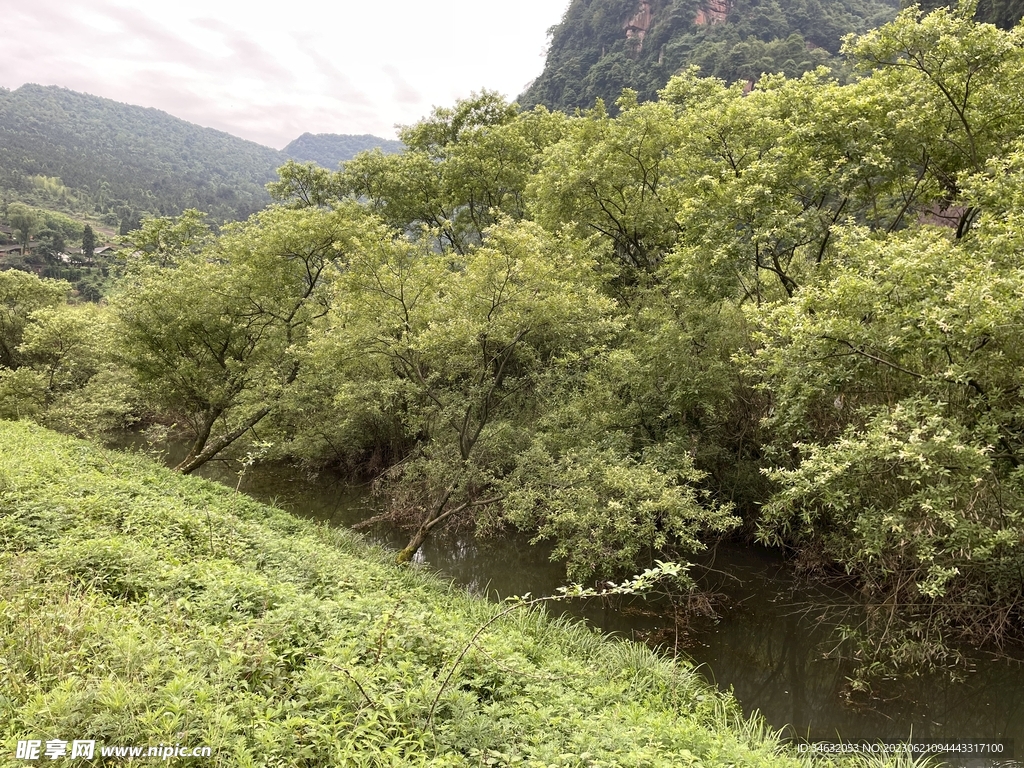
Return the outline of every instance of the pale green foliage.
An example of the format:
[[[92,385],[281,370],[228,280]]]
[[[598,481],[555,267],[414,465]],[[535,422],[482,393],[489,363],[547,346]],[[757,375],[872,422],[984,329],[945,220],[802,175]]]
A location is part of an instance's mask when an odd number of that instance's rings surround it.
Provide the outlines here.
[[[361,400],[359,410],[400,411],[405,432],[418,441],[412,454],[387,474],[387,484],[400,513],[427,510],[416,518],[425,523],[502,500],[493,486],[510,467],[539,408],[538,386],[601,352],[616,331],[611,302],[587,285],[585,267],[568,243],[557,241],[535,226],[506,223],[489,230],[485,244],[461,258],[427,252],[413,243],[391,240],[385,231],[363,245],[337,280],[338,299],[329,319],[329,330],[312,350],[320,370],[346,373],[362,390],[349,395]]]
[[[1005,148],[1004,152],[989,161],[983,172],[967,177],[963,180],[964,198],[971,206],[981,211],[981,215],[973,223],[973,235],[978,241],[985,242],[992,252],[1000,255],[1006,266],[1014,266],[1013,252],[1019,252],[1024,240],[1024,139],[1018,138]]]
[[[747,98],[720,85],[681,75],[662,94],[676,105],[688,139],[674,149],[680,244],[666,262],[665,281],[692,305],[750,299],[764,308],[748,311],[761,331],[741,347],[737,361],[754,355],[746,375],[760,381],[768,417],[759,429],[768,454],[764,463],[776,488],[759,521],[763,538],[798,546],[808,564],[848,570],[871,598],[893,606],[887,620],[874,625],[865,660],[889,647],[914,663],[936,658],[929,651],[950,628],[998,638],[1013,627],[1022,593],[1021,463],[1024,458],[1021,389],[1024,277],[1020,268],[1020,155],[1004,153],[1021,131],[1020,86],[1024,65],[1016,37],[942,11],[920,20],[909,10],[892,24],[847,45],[871,75],[844,87],[816,72],[795,81],[766,77]],[[948,219],[957,229],[916,229],[916,221]]]
[[[139,269],[146,265],[161,267],[172,267],[191,257],[198,255],[213,243],[213,234],[205,220],[206,214],[190,208],[177,217],[146,218],[138,229],[121,238],[122,243],[126,248],[121,255],[126,259],[129,268]]]
[[[206,241],[205,230],[193,215],[176,222],[147,222],[142,232],[154,246],[150,264],[126,277],[112,305],[121,324],[122,363],[136,374],[150,402],[184,418],[195,434],[195,444],[182,469],[190,470],[189,462],[208,459],[269,413],[280,394],[296,377],[299,365],[296,347],[302,343],[312,320],[326,311],[323,283],[328,269],[342,257],[352,224],[352,212],[341,209],[294,209],[274,207],[231,229],[206,250],[200,250]],[[213,432],[217,439],[207,446]]]
[[[154,403],[164,408],[203,411],[210,407],[220,411],[227,407],[246,381],[248,365],[254,353],[264,349],[259,345],[262,327],[246,327],[245,318],[250,308],[243,298],[217,289],[229,276],[228,266],[198,259],[189,261],[172,270],[147,270],[122,285],[112,304],[124,330],[125,362],[134,369]],[[282,351],[279,344],[276,349],[266,351],[260,358],[274,360]]]
[[[672,178],[664,160],[683,138],[668,106],[656,103],[637,105],[635,93],[626,92],[618,103],[621,113],[617,118],[610,118],[601,103],[573,123],[565,137],[544,154],[544,163],[529,187],[536,221],[554,231],[567,224],[580,238],[598,234],[610,244],[617,269],[628,284],[637,280],[635,271],[654,270],[678,236],[678,227],[665,192]]]
[[[110,343],[99,326],[103,321],[103,310],[92,304],[42,308],[32,313],[30,325],[26,327],[24,339],[18,351],[34,363],[34,367],[41,370],[46,378],[49,390],[73,389],[85,383],[96,371],[97,361],[103,348]]]
[[[944,606],[928,620],[937,623],[951,619],[982,636],[1002,634],[1024,590],[1020,576],[1024,557],[1024,471],[1023,400],[1024,273],[1015,255],[987,237],[969,237],[955,244],[945,232],[927,230],[874,239],[857,230],[842,238],[842,264],[829,278],[802,290],[793,301],[766,310],[760,318],[764,348],[756,356],[774,393],[772,424],[783,450],[791,443],[799,464],[770,472],[780,489],[766,508],[760,527],[766,540],[796,540],[855,574],[870,594],[910,605],[932,600]],[[979,603],[1003,607],[979,613]]]
[[[29,177],[29,181],[34,188],[43,192],[50,197],[66,203],[71,196],[69,189],[63,183],[60,177],[55,176],[53,177],[38,174]]]
[[[504,503],[507,518],[521,527],[538,530],[537,539],[551,539],[555,544],[554,557],[566,561],[570,578],[585,578],[594,574],[606,576],[627,570],[651,551],[681,550],[690,554],[704,548],[700,537],[726,530],[739,522],[727,510],[708,503],[693,488],[703,475],[694,470],[687,456],[674,456],[669,468],[652,461],[639,461],[614,450],[586,446],[553,454],[540,438],[531,448],[518,456],[515,473],[504,483],[509,490]]]
[[[16,369],[0,369],[0,418],[10,419],[37,418],[44,409],[47,399],[47,394],[45,377],[39,372],[27,366]]]
[[[738,89],[697,79],[691,71],[675,78],[662,94],[665,101],[679,106],[678,133],[686,138],[672,150],[677,219],[682,233],[678,252],[671,260],[672,273],[704,294],[774,299],[780,286],[789,295],[810,276],[810,269],[832,257],[832,228],[851,221],[891,232],[913,222],[922,212],[950,219],[962,236],[975,211],[961,204],[960,186],[965,174],[977,172],[1024,128],[1024,111],[1015,96],[1024,86],[1024,56],[1016,36],[941,10],[919,21],[911,9],[887,26],[847,43],[848,50],[872,75],[842,87],[821,70],[791,81],[779,76],[764,77],[753,92],[743,99]]]
[[[721,530],[733,523],[726,512],[698,497],[693,487],[701,478],[685,451],[662,463],[635,452],[628,423],[617,423],[627,408],[616,389],[628,376],[628,362],[613,351],[623,327],[611,300],[603,296],[582,242],[550,235],[536,225],[505,221],[487,230],[483,244],[462,255],[436,253],[366,221],[345,269],[338,274],[332,308],[322,322],[300,382],[318,397],[331,399],[330,418],[316,428],[322,442],[338,447],[349,434],[357,441],[347,451],[358,454],[368,437],[385,437],[376,447],[399,454],[377,483],[390,500],[390,515],[419,531],[409,546],[413,553],[427,533],[452,520],[477,521],[491,528],[508,522],[557,540],[556,556],[569,562],[574,574],[621,572],[654,548],[698,549],[697,531]],[[316,405],[304,397],[283,418],[300,418]],[[549,485],[555,476],[572,476],[560,497]]]
[[[139,409],[138,397],[134,392],[135,383],[125,372],[114,365],[114,332],[109,311],[104,307],[88,303],[41,308],[32,313],[18,352],[24,364],[15,371],[0,371],[0,414],[9,418],[32,417],[43,423],[79,434],[96,434],[124,428],[134,420]]]
[[[524,193],[529,175],[534,172],[542,150],[560,137],[567,119],[561,113],[551,113],[541,107],[521,115],[498,94],[487,91],[457,103],[454,108],[436,108],[429,117],[399,132],[408,149],[401,154],[363,153],[344,165],[337,182],[343,190],[367,201],[371,209],[392,227],[425,237],[434,247],[464,253],[472,245],[481,243],[484,231],[503,217],[522,218],[525,212]]]
[[[290,160],[277,170],[279,180],[268,184],[267,189],[274,199],[288,203],[295,207],[325,207],[342,195],[337,183],[337,175],[313,162],[300,163]]]
[[[760,380],[767,401],[768,476],[777,486],[758,522],[763,539],[797,545],[808,564],[842,569],[854,576],[870,599],[889,605],[884,617],[869,612],[859,658],[890,675],[902,664],[919,665],[945,659],[940,637],[951,630],[972,633],[978,640],[1011,632],[1021,599],[1024,527],[1020,518],[1024,453],[1021,336],[1024,332],[1024,275],[1020,267],[1020,154],[1005,154],[1023,124],[1019,100],[1024,64],[1016,37],[942,11],[920,20],[912,9],[887,26],[846,45],[871,75],[843,88],[811,74],[796,82],[770,78],[746,99],[730,102],[701,85],[679,82],[680,101],[709,106],[684,112],[717,130],[696,132],[736,151],[720,153],[683,205],[684,244],[670,260],[671,281],[690,296],[742,294],[770,304],[749,313],[760,328],[748,373]],[[756,273],[765,268],[779,275],[786,294],[763,292]],[[951,221],[956,230],[917,229],[912,226],[922,216]],[[780,241],[796,247],[776,263]]]
[[[42,218],[45,229],[56,232],[68,240],[73,240],[80,239],[84,231],[84,225],[79,221],[57,211],[45,210],[41,210],[40,214]]]
[[[759,354],[775,390],[774,428],[795,439],[833,433],[832,425],[846,421],[864,408],[893,405],[909,394],[924,394],[949,406],[950,414],[982,429],[1014,429],[1008,418],[1016,406],[1023,352],[1017,340],[1024,327],[1024,276],[1013,255],[988,239],[972,239],[957,246],[944,231],[927,229],[881,239],[868,238],[860,229],[849,232],[842,242],[843,266],[836,268],[831,277],[803,290],[794,301],[775,305],[760,316],[766,348]],[[1016,445],[1018,438],[1008,432],[1003,437]]]
[[[871,167],[872,156],[862,157],[877,140],[878,109],[867,111],[850,87],[842,88],[829,78],[827,70],[819,70],[792,81],[780,76],[766,77],[745,99],[736,87],[701,93],[684,99],[679,119],[693,138],[676,156],[683,193],[677,216],[685,234],[669,266],[679,282],[692,281],[695,291],[711,297],[739,296],[760,301],[782,294],[792,295],[811,267],[829,256],[830,229],[838,220],[873,209],[884,186],[883,168]],[[862,190],[866,184],[873,190],[869,200]]]
[[[21,354],[18,349],[22,341],[31,313],[39,309],[57,306],[64,301],[71,286],[63,281],[43,280],[32,274],[14,270],[0,271],[0,368],[17,368],[21,363]]]
[[[814,532],[830,557],[866,580],[868,589],[877,595],[892,592],[911,602],[917,597],[937,598],[949,595],[971,604],[995,602],[1020,594],[1019,570],[1024,559],[1020,544],[1024,531],[1021,512],[1024,496],[1021,472],[1002,473],[992,447],[979,442],[968,430],[926,400],[908,398],[857,428],[848,428],[839,439],[826,445],[796,444],[805,453],[798,469],[774,471],[773,478],[782,488],[765,511],[763,526],[772,539]]]
[[[955,203],[963,175],[981,171],[989,158],[1002,152],[1008,142],[1020,136],[1024,123],[1024,107],[1017,96],[1024,88],[1024,27],[1006,33],[991,25],[972,22],[974,4],[966,4],[956,12],[940,9],[923,17],[916,7],[905,9],[893,22],[858,38],[848,40],[844,48],[863,70],[872,71],[872,80],[880,86],[902,95],[909,103],[902,121],[909,121],[922,158],[921,173],[933,179],[944,189],[947,205]],[[965,212],[958,223],[961,235],[971,216]]]
[[[677,216],[683,232],[678,250],[669,260],[669,274],[696,295],[752,299],[759,302],[792,295],[800,285],[813,278],[814,270],[834,257],[833,229],[852,221],[881,231],[894,231],[912,222],[919,212],[950,202],[945,189],[932,173],[931,156],[920,139],[935,127],[925,125],[916,104],[917,89],[896,87],[879,75],[842,87],[823,69],[793,80],[778,76],[765,77],[744,99],[736,87],[714,86],[686,75],[674,79],[664,96],[677,101],[688,141],[675,153],[681,193]]]

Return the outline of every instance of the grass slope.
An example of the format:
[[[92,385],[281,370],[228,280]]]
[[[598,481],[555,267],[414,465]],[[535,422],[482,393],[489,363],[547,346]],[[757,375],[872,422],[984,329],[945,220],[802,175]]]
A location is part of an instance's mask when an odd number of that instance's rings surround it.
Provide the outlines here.
[[[174,758],[176,766],[471,765],[569,766],[796,765],[756,726],[741,720],[732,701],[710,689],[694,671],[674,667],[641,646],[606,639],[581,626],[520,610],[492,625],[465,658],[438,703],[432,725],[426,718],[444,676],[475,630],[499,609],[425,573],[393,566],[387,553],[370,547],[348,532],[319,527],[203,480],[179,476],[145,459],[112,452],[23,422],[0,424],[0,765],[25,765],[13,757],[19,739],[95,739],[100,745],[211,745],[214,758]]]

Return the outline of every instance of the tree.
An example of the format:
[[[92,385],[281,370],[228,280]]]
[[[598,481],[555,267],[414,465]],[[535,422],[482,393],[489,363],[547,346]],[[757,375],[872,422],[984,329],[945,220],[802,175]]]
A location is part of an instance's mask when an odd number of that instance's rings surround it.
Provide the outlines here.
[[[758,302],[794,295],[801,285],[834,256],[834,229],[850,220],[884,231],[894,231],[916,220],[918,213],[941,197],[941,188],[922,171],[919,131],[924,129],[911,106],[918,96],[871,77],[843,86],[822,69],[794,80],[781,76],[764,77],[745,98],[737,87],[694,78],[692,72],[676,77],[663,92],[664,99],[676,105],[680,135],[687,137],[673,154],[675,209],[681,232],[678,247],[666,263],[674,283],[712,296]],[[890,115],[907,113],[894,129]]]
[[[405,452],[380,474],[376,485],[390,497],[387,517],[409,526],[412,535],[398,560],[410,560],[430,534],[447,525],[496,525],[502,520],[559,540],[559,554],[576,574],[618,572],[649,547],[676,544],[692,550],[695,529],[726,524],[727,511],[701,504],[692,486],[698,476],[683,459],[671,471],[629,451],[629,440],[614,429],[571,429],[556,437],[564,418],[584,407],[589,398],[578,389],[603,378],[597,370],[620,329],[611,301],[600,294],[581,243],[553,237],[531,223],[502,222],[486,231],[483,244],[460,256],[436,253],[384,230],[364,241],[336,282],[337,299],[311,349],[311,366],[333,381],[338,412],[326,419],[366,421],[365,413],[388,413],[403,431]],[[561,471],[578,479],[566,483],[561,497],[541,492]]]
[[[392,227],[430,240],[435,247],[463,254],[482,241],[484,231],[501,218],[522,219],[525,214],[524,192],[529,175],[535,170],[542,149],[559,138],[567,119],[542,108],[520,114],[516,105],[507,103],[498,93],[486,91],[458,102],[453,108],[436,108],[429,117],[400,131],[400,137],[408,148],[401,154],[386,155],[379,151],[361,154],[345,164],[336,182],[347,194],[366,201],[371,209]]]
[[[778,304],[758,315],[764,347],[755,358],[774,395],[769,425],[777,440],[770,477],[778,485],[760,524],[765,541],[794,543],[817,552],[855,576],[871,601],[893,605],[892,630],[918,620],[927,640],[953,631],[998,639],[1012,631],[1024,600],[1024,524],[1019,513],[1024,500],[1023,354],[1018,339],[1024,331],[1024,282],[1017,259],[1022,238],[1003,209],[985,213],[980,228],[957,242],[946,231],[925,227],[874,239],[858,229],[846,233],[840,244],[841,263],[828,278],[802,289],[794,301]],[[992,197],[992,182],[975,180],[974,201]],[[1019,157],[1012,175],[1019,180]]]
[[[75,288],[78,292],[80,300],[87,302],[97,303],[101,300],[102,295],[98,287],[84,280],[82,280],[75,284]]]
[[[41,279],[35,275],[15,270],[0,271],[0,367],[15,369],[22,364],[22,353],[20,349],[26,328],[33,312],[45,308],[54,307],[63,303],[70,288],[69,284],[63,281]]]
[[[384,476],[393,496],[393,515],[411,517],[415,533],[399,559],[410,560],[430,532],[457,516],[501,501],[493,492],[495,465],[517,439],[511,425],[521,413],[547,360],[555,359],[575,341],[586,347],[603,331],[601,301],[592,291],[572,290],[563,270],[572,268],[535,229],[506,226],[492,231],[489,244],[453,261],[451,256],[434,255],[420,246],[381,234],[362,249],[338,280],[339,303],[330,320],[336,331],[324,337],[317,354],[328,356],[322,365],[355,365],[354,375],[368,376],[366,395],[375,398],[381,378],[398,394],[410,434],[421,436],[411,454]]]
[[[893,22],[847,43],[844,49],[863,71],[868,71],[879,86],[904,95],[922,157],[921,174],[935,180],[944,193],[939,212],[952,212],[958,236],[963,236],[978,211],[958,205],[962,178],[982,171],[988,159],[998,154],[1021,134],[1024,123],[1024,107],[1014,95],[1024,89],[1024,27],[1004,32],[991,25],[973,22],[975,3],[964,3],[955,13],[942,8],[924,16],[916,6],[902,11]]]
[[[120,238],[120,242],[127,247],[123,255],[126,260],[129,271],[148,265],[164,268],[169,268],[196,257],[215,243],[214,234],[206,220],[206,214],[194,209],[189,209],[174,217],[157,217],[145,219],[138,228]]]
[[[8,209],[8,220],[18,234],[18,241],[22,246],[24,253],[28,253],[30,240],[39,230],[42,223],[42,219],[39,212],[22,203],[12,203]]]
[[[86,259],[90,259],[93,257],[96,245],[96,239],[94,231],[90,225],[85,225],[82,237],[82,253]]]
[[[339,199],[343,193],[338,182],[338,176],[313,162],[300,163],[290,159],[277,170],[279,180],[267,184],[268,191],[274,199],[300,207],[309,206],[324,207]]]
[[[611,247],[615,267],[624,283],[633,285],[641,274],[655,271],[680,234],[671,203],[664,195],[672,180],[666,169],[666,159],[683,138],[678,132],[671,107],[659,104],[637,105],[635,93],[625,92],[618,104],[622,114],[617,118],[609,117],[602,103],[572,124],[562,141],[545,152],[543,166],[530,185],[533,212],[537,221],[553,231],[570,225],[581,238],[597,234]]]
[[[66,249],[66,244],[63,235],[60,230],[51,230],[47,229],[39,232],[39,237],[38,250],[49,262],[54,263]]]
[[[100,428],[100,419],[93,419],[83,411],[102,409],[109,414],[120,409],[117,426],[125,426],[124,409],[108,389],[100,398],[89,397],[95,392],[86,390],[95,377],[110,366],[110,351],[113,345],[109,333],[109,319],[103,310],[94,304],[66,304],[62,303],[36,309],[31,314],[18,349],[22,364],[17,370],[0,372],[0,409],[8,416],[31,416],[44,423],[67,428],[75,423],[74,431],[89,431]]]
[[[156,243],[157,249],[126,277],[113,305],[122,329],[122,364],[135,373],[151,403],[184,419],[193,432],[193,445],[177,470],[190,473],[232,444],[273,410],[284,391],[297,379],[300,362],[299,352],[313,319],[327,311],[323,283],[330,267],[343,259],[359,214],[350,209],[291,209],[274,206],[232,228],[205,249],[206,231],[191,214],[176,222],[148,220],[140,233],[140,242]]]

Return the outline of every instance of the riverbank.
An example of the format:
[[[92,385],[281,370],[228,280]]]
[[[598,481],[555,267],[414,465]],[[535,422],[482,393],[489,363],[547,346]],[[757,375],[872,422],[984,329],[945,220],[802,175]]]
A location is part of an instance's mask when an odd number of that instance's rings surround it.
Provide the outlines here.
[[[393,566],[392,555],[345,531],[314,525],[210,482],[175,474],[143,458],[110,451],[24,423],[0,422],[0,680],[0,765],[17,765],[18,742],[93,740],[99,745],[210,747],[211,757],[175,757],[174,765],[513,765],[558,766],[799,765],[757,721],[743,720],[733,700],[709,687],[696,672],[661,659],[641,645],[610,640],[578,624],[550,619],[541,612],[517,611],[488,627],[458,665],[448,685],[441,684],[477,630],[502,609],[420,570]]]

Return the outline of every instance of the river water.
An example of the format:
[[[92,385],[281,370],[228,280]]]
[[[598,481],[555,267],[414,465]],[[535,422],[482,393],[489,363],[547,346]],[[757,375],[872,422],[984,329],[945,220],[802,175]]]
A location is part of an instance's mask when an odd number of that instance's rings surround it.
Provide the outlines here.
[[[777,553],[760,547],[722,544],[698,560],[692,573],[707,591],[719,594],[714,618],[703,618],[681,627],[659,606],[636,601],[627,605],[598,600],[565,609],[613,634],[659,643],[670,652],[687,656],[718,687],[732,690],[747,713],[758,710],[772,726],[804,739],[887,739],[1014,740],[1017,761],[972,762],[976,764],[1024,766],[1024,648],[1001,654],[975,653],[957,681],[944,674],[925,674],[875,691],[874,695],[850,695],[847,665],[828,656],[835,643],[835,617],[846,605],[856,610],[855,597],[799,577]],[[469,532],[440,532],[430,537],[416,559],[477,593],[493,599],[528,592],[536,596],[551,594],[566,581],[563,568],[549,560],[550,549],[516,533],[477,541]],[[201,474],[304,517],[347,528],[373,515],[373,502],[367,489],[350,485],[325,475],[310,479],[291,467],[269,464],[251,468],[239,478],[236,464],[213,463],[203,468]],[[367,534],[372,538],[400,549],[408,538],[399,532],[379,528]]]

